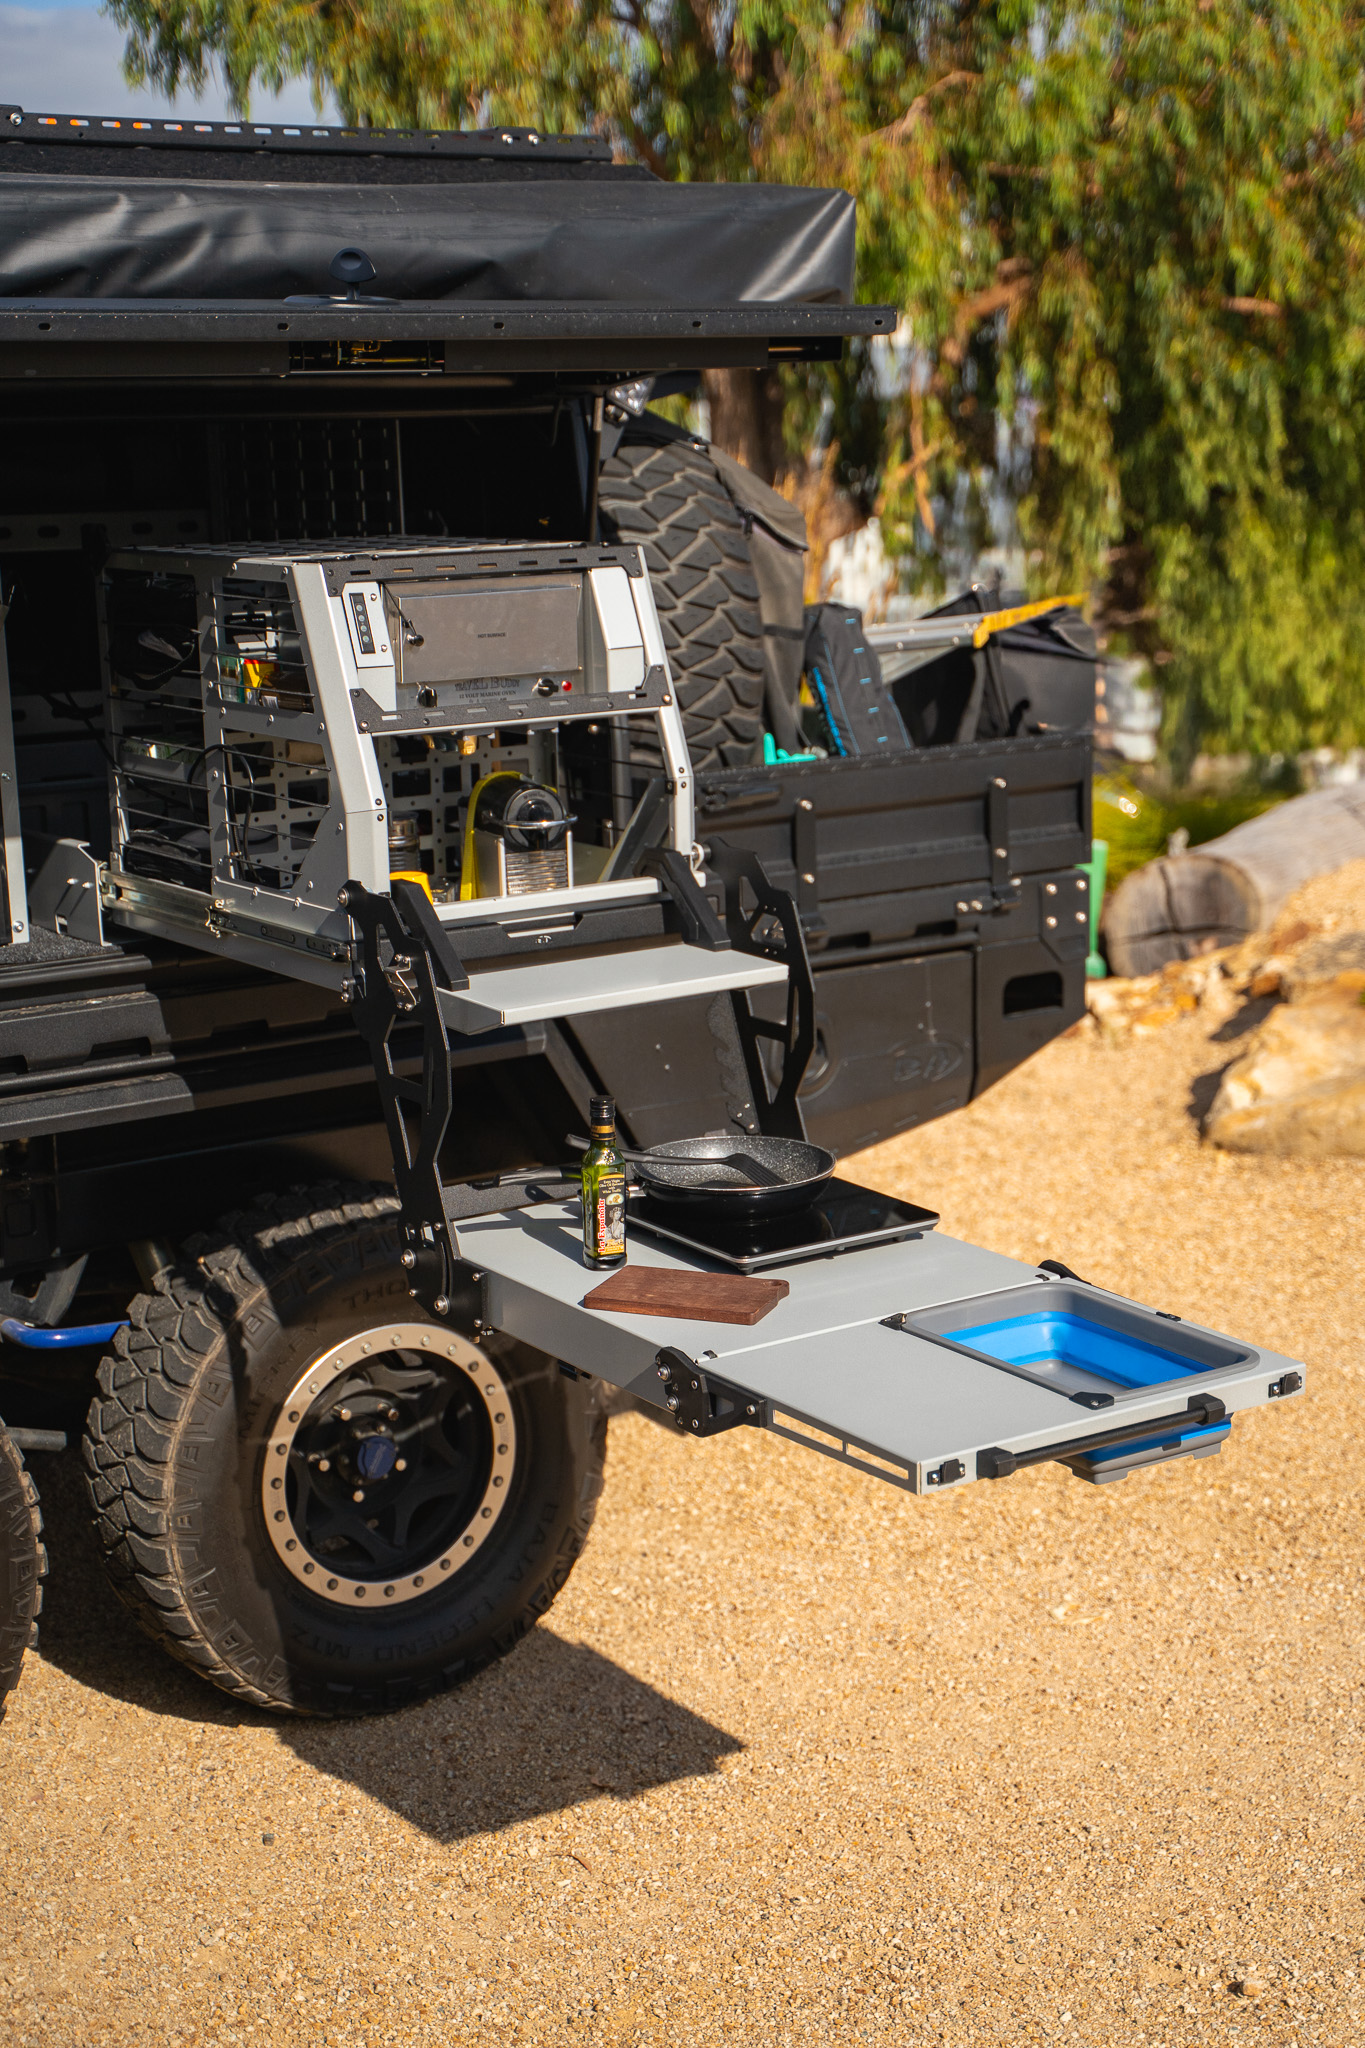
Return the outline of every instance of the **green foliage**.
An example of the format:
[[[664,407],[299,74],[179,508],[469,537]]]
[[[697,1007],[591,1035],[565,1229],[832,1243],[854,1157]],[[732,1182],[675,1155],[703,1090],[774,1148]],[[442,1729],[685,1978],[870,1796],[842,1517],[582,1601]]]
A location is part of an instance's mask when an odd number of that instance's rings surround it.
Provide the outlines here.
[[[816,427],[839,442],[838,479],[931,578],[951,526],[985,532],[1002,493],[1015,501],[1035,590],[1092,586],[1105,629],[1158,666],[1168,708],[1167,747],[1178,762],[1202,747],[1262,752],[1365,741],[1365,185],[1362,23],[1341,0],[1091,0],[694,0],[359,0],[110,0],[127,32],[130,77],[197,86],[214,56],[242,107],[254,87],[305,76],[353,121],[469,125],[501,120],[605,133],[664,177],[776,178],[847,186],[860,200],[861,294],[905,309],[899,383],[889,389],[866,350],[793,378],[789,429],[805,446]]]
[[[1191,847],[1218,837],[1283,800],[1292,790],[1266,788],[1250,780],[1230,789],[1166,792],[1145,788],[1125,775],[1097,776],[1094,786],[1094,833],[1108,845],[1107,887],[1112,889],[1131,872],[1165,853],[1172,835],[1183,830]]]

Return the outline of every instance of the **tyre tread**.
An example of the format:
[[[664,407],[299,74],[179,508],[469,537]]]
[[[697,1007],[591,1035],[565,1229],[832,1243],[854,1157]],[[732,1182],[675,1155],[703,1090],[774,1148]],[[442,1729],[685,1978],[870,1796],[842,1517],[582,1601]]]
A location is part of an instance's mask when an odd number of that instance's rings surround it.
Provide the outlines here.
[[[36,1645],[47,1559],[42,1539],[43,1526],[38,1497],[19,1447],[0,1422],[0,1720],[4,1719],[7,1698],[18,1679],[25,1652]]]

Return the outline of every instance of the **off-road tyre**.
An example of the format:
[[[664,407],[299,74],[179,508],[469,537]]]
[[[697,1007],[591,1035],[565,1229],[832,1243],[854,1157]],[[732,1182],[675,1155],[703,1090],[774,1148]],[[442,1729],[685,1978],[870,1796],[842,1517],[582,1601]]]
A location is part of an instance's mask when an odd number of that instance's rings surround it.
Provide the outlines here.
[[[46,1554],[41,1540],[42,1524],[37,1495],[18,1446],[0,1422],[0,1720],[4,1719],[6,1698],[18,1680],[25,1651],[37,1642],[37,1619],[42,1603],[42,1581],[46,1572]]]
[[[765,641],[744,521],[702,444],[685,439],[658,443],[626,439],[601,470],[599,509],[603,538],[643,545],[694,770],[752,765],[762,758]]]
[[[584,1545],[601,1488],[607,1417],[593,1393],[541,1354],[495,1335],[475,1349],[417,1311],[399,1261],[393,1196],[370,1187],[338,1184],[269,1198],[186,1244],[179,1263],[130,1305],[130,1322],[101,1364],[84,1445],[88,1483],[113,1585],[142,1627],[169,1652],[231,1696],[282,1713],[340,1716],[389,1709],[454,1686],[512,1647],[550,1607]],[[318,1428],[359,1430],[340,1406],[310,1425],[318,1404],[301,1413],[312,1375],[326,1379],[370,1331],[380,1354],[391,1323],[406,1332],[400,1364],[429,1333],[433,1351],[416,1359],[435,1385],[443,1368],[474,1420],[483,1415],[487,1455],[482,1510],[456,1499],[443,1557],[408,1556],[405,1579],[347,1578],[334,1549],[316,1565],[301,1503],[321,1498],[321,1453],[298,1465]],[[344,1460],[334,1448],[327,1485],[335,1488]],[[303,1470],[275,1495],[273,1475]],[[443,1353],[459,1345],[464,1364],[448,1364]],[[386,1482],[363,1479],[374,1501]],[[358,1519],[344,1502],[327,1513]],[[405,1423],[388,1431],[397,1450]],[[364,1582],[364,1605],[347,1595]]]

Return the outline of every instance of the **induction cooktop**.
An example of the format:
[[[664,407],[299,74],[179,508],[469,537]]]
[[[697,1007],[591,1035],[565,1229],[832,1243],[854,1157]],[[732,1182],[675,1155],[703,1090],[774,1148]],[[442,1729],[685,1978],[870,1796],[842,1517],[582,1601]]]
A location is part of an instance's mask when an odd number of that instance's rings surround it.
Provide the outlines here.
[[[939,1213],[832,1177],[807,1208],[795,1214],[769,1219],[726,1220],[719,1209],[693,1210],[689,1205],[663,1202],[644,1193],[630,1200],[628,1226],[746,1273],[911,1237],[934,1228],[940,1220]]]

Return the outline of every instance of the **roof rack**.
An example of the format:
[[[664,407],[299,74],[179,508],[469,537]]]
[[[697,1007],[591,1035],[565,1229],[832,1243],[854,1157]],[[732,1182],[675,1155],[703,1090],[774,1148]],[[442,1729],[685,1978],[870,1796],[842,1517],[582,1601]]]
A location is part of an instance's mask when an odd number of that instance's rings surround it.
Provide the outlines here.
[[[416,156],[475,159],[489,158],[611,163],[610,143],[594,135],[550,136],[533,129],[503,128],[470,131],[326,126],[308,122],[256,121],[245,118],[227,121],[161,116],[120,117],[31,111],[0,102],[0,135],[4,140],[98,144],[102,146],[191,148],[298,154]]]

